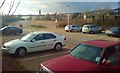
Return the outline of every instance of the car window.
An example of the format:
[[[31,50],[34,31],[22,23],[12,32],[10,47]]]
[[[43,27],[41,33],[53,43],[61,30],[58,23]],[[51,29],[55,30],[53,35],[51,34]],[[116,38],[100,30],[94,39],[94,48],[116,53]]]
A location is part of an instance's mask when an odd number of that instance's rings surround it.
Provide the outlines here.
[[[113,65],[119,65],[120,67],[120,50],[119,51],[115,51],[113,54],[112,52],[112,55],[107,59],[110,60],[110,64]]]
[[[75,25],[71,26],[74,28],[75,28]]]
[[[17,28],[16,27],[12,27],[13,30],[17,30]]]
[[[8,27],[3,30],[4,31],[6,32],[11,31],[11,27]]]
[[[77,25],[75,26],[78,28],[81,26]]]
[[[120,32],[120,28],[116,28],[118,29],[116,30]]]
[[[39,41],[44,39],[43,34],[39,34],[33,38],[35,41]]]
[[[93,26],[90,26],[90,28],[93,28]]]
[[[89,28],[89,26],[84,26],[84,28]]]
[[[56,38],[56,36],[52,34],[48,33],[46,34],[44,34],[44,39],[51,39]]]
[[[116,27],[113,27],[108,30],[112,31],[116,31]]]
[[[103,49],[99,47],[89,45],[83,44],[82,44],[78,45],[78,46],[74,48],[75,49],[71,51],[70,55],[75,56],[73,57],[80,58],[81,59],[90,61],[98,63],[97,62],[100,60],[95,60],[99,57],[100,57]]]

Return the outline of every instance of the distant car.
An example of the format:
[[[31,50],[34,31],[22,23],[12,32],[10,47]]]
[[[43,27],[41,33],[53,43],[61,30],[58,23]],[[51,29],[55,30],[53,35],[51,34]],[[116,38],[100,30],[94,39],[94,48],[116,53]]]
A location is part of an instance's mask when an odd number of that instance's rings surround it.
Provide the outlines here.
[[[69,52],[69,54],[59,57],[56,58],[40,64],[38,69],[38,73],[61,73],[59,72],[66,73],[72,73],[76,72],[80,73],[84,71],[84,72],[87,71],[87,72],[92,71],[120,71],[120,43],[114,41],[98,40],[91,40],[93,41],[89,41],[83,42],[78,45],[73,49]]]
[[[20,39],[16,39],[5,43],[4,44],[2,47],[3,52],[5,52],[9,54],[15,54],[21,57],[25,55],[26,53],[40,51],[48,50],[53,49],[57,51],[62,49],[63,48],[61,47],[66,45],[66,38],[65,36],[56,34],[51,32],[42,31],[40,32],[32,32],[24,36]]]
[[[69,32],[77,31],[81,31],[82,29],[83,28],[79,25],[71,24],[73,25],[66,25],[65,30],[66,32],[71,31]]]
[[[12,34],[17,35],[24,32],[23,31],[23,30],[17,27],[11,26],[6,26],[0,29],[0,33],[3,35],[11,35]]]
[[[83,26],[82,29],[83,34],[84,33],[88,33],[93,34],[94,33],[98,33],[102,31],[102,28],[101,27],[94,24],[87,24]]]
[[[119,36],[120,38],[120,27],[113,27],[108,30],[106,30],[105,34],[109,36]]]

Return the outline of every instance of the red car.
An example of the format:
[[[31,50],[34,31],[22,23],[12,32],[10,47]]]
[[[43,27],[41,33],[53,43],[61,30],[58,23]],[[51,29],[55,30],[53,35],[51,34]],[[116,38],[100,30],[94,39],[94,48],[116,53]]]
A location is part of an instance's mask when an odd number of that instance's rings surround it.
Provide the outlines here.
[[[50,60],[41,64],[40,65],[38,71],[38,73],[40,72],[41,73],[62,73],[60,72],[65,73],[73,73],[79,71],[77,72],[86,71],[120,71],[120,42],[111,41],[101,40],[93,40],[91,41],[83,42],[78,45],[73,49],[68,53],[70,54],[60,57],[56,58],[52,60]]]

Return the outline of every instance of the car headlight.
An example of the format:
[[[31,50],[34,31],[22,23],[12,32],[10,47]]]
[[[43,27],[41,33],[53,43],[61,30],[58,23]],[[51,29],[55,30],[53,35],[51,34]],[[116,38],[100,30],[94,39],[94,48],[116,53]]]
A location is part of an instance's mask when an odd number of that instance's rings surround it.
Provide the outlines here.
[[[54,72],[48,69],[48,68],[41,64],[41,68],[40,66],[39,71],[40,73],[44,72],[43,73],[45,72],[46,73],[54,73]]]
[[[3,48],[10,48],[10,46],[7,46],[3,45]]]

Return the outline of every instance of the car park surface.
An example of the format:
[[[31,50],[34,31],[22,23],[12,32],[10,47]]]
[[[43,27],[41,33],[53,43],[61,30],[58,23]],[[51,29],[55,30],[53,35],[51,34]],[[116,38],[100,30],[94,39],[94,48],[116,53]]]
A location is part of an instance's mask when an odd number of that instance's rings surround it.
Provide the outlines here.
[[[60,56],[67,54],[69,50],[75,47],[75,45],[76,45],[80,42],[91,40],[101,39],[106,40],[119,41],[117,37],[109,37],[104,34],[105,33],[93,34],[84,34],[81,32],[77,32],[71,33],[65,32],[64,28],[55,28],[55,26],[51,24],[52,25],[44,25],[49,27],[47,28],[43,28],[41,29],[37,28],[39,29],[29,27],[23,26],[24,27],[23,29],[25,32],[19,35],[11,36],[13,35],[8,36],[4,36],[2,37],[0,36],[2,38],[2,44],[6,42],[14,39],[18,39],[27,34],[31,32],[38,31],[43,31],[50,30],[48,31],[56,33],[66,36],[67,40],[67,43],[65,47],[63,47],[63,49],[61,51],[55,52],[52,50],[39,52],[31,53],[21,58],[17,58],[13,56],[9,56],[3,53],[3,57],[5,58],[6,56],[11,58],[17,65],[17,69],[18,67],[20,71],[34,71],[36,72],[38,68],[39,63],[43,63],[44,62]],[[3,70],[5,71],[8,70],[4,67],[6,66],[3,66]],[[4,65],[7,61],[5,62],[4,60],[3,63]],[[9,66],[8,64],[7,66]]]
[[[38,72],[42,73],[40,72],[56,73],[58,72],[67,73],[76,71],[80,72],[81,71],[119,71],[120,69],[120,43],[112,41],[100,40],[91,40],[93,41],[89,41],[83,42],[78,45],[72,50],[71,50],[69,54],[56,58],[40,64],[38,71]]]

